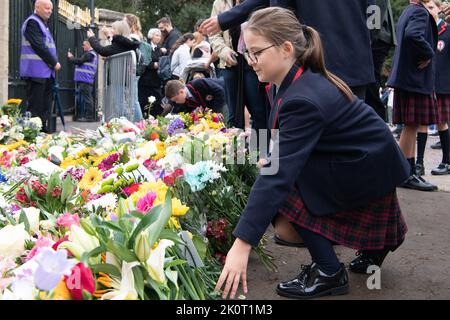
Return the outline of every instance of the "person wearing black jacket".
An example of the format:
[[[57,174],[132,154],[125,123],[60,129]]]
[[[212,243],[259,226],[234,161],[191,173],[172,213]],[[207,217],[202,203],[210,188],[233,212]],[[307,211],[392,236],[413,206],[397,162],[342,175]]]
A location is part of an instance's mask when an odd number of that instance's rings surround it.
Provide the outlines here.
[[[149,30],[148,36],[148,40],[151,47],[151,53],[150,60],[146,68],[145,72],[141,77],[139,81],[139,99],[141,107],[147,106],[149,103],[148,99],[152,96],[155,98],[155,102],[151,105],[150,114],[155,117],[161,114],[163,110],[161,107],[162,91],[162,82],[158,75],[159,61],[161,54],[160,48],[161,34],[160,29],[154,28]]]
[[[365,102],[373,108],[382,119],[386,120],[386,111],[385,106],[381,100],[380,95],[380,88],[382,84],[381,75],[382,68],[391,49],[396,46],[397,43],[395,31],[395,23],[390,0],[376,0],[376,4],[380,9],[381,15],[380,20],[381,24],[380,28],[375,29],[371,31],[372,43],[372,50],[376,82],[368,85]]]
[[[68,53],[68,61],[76,65],[75,72],[75,80],[77,84],[79,95],[78,109],[76,113],[76,121],[96,121],[94,99],[93,95],[94,91],[95,74],[96,74],[98,63],[98,59],[89,42],[87,40],[83,42],[83,48],[84,52],[81,57],[75,58],[71,52]]]
[[[213,110],[214,112],[221,113],[225,103],[225,93],[224,84],[221,79],[205,78],[200,78],[192,81],[185,85],[180,80],[172,80],[167,83],[165,87],[165,96],[171,103],[173,107],[172,113],[191,112],[198,108],[208,108]]]
[[[321,35],[324,45],[327,68],[347,83],[358,97],[365,99],[367,85],[375,81],[371,48],[370,32],[367,26],[367,7],[374,4],[374,0],[348,0],[344,1],[328,0],[313,1],[309,0],[248,0],[228,11],[207,20],[200,27],[207,30],[209,34],[217,33],[221,30],[227,30],[244,22],[252,12],[259,8],[270,6],[278,6],[293,9],[301,22],[318,30]]]
[[[102,56],[107,57],[117,54],[122,53],[129,51],[136,51],[140,46],[141,42],[135,39],[129,38],[131,32],[127,22],[125,21],[116,21],[112,26],[112,44],[107,46],[102,46],[99,42],[92,30],[89,30],[88,33],[89,42],[95,51]],[[136,96],[134,108],[134,118],[129,120],[135,122],[141,121],[143,118],[141,107],[138,100],[138,92],[131,93]],[[137,78],[135,78],[136,83],[135,86],[136,90],[138,90],[138,85]]]
[[[164,55],[169,54],[172,48],[175,44],[178,39],[182,36],[182,34],[178,29],[174,28],[171,21],[169,17],[162,17],[157,23],[158,27],[162,34],[163,38],[164,39],[161,48],[162,46],[162,52]]]
[[[50,17],[53,11],[53,3],[49,0],[37,0],[35,4],[35,13],[26,19],[22,28],[22,38],[21,61],[20,73],[22,78],[26,81],[27,87],[27,106],[25,110],[31,112],[32,116],[40,117],[43,125],[41,130],[47,133],[51,131],[49,123],[52,103],[53,103],[53,94],[52,90],[55,82],[55,71],[59,71],[61,68],[57,55],[54,41],[47,24]],[[24,58],[35,56],[31,61]]]

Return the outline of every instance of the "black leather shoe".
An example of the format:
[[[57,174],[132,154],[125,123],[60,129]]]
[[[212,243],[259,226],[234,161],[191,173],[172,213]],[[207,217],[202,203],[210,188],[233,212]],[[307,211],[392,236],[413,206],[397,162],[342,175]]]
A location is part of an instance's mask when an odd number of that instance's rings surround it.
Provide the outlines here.
[[[438,167],[432,170],[431,173],[433,175],[445,175],[450,174],[450,164],[441,163]]]
[[[379,254],[371,252],[363,251],[356,251],[357,258],[350,262],[349,266],[349,270],[355,273],[367,274],[367,270],[370,266],[375,265],[381,268],[381,266],[388,252],[380,252]]]
[[[438,188],[434,185],[426,181],[421,177],[415,176],[417,175],[412,175],[403,183],[401,187],[411,189],[422,191],[436,191]]]
[[[313,265],[306,266],[302,266],[302,271],[296,278],[290,281],[280,283],[277,287],[276,292],[281,296],[294,299],[311,299],[331,295],[340,295],[347,294],[349,290],[348,279],[348,275],[343,264],[341,264],[340,270],[333,275],[328,275],[321,271],[316,263],[311,264]]]
[[[306,246],[304,242],[298,243],[289,242],[282,239],[276,234],[274,236],[274,242],[278,245],[290,247],[303,248],[307,247]]]
[[[431,144],[431,148],[437,150],[442,149],[441,143],[440,141],[436,143],[432,145]]]
[[[423,164],[417,163],[415,166],[415,171],[417,176],[419,177],[425,175],[425,168]]]

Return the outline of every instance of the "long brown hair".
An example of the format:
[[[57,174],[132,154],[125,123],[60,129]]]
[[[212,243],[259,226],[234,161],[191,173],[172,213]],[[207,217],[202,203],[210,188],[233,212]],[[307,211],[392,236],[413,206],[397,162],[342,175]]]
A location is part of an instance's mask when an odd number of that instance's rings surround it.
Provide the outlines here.
[[[293,44],[297,59],[296,63],[322,75],[335,85],[350,100],[354,99],[353,93],[347,84],[338,77],[326,69],[322,42],[319,34],[315,29],[305,25],[301,25],[294,13],[287,9],[276,7],[270,7],[253,13],[245,29],[265,38],[274,44],[279,46],[283,44],[287,41]],[[272,23],[276,20],[276,24]]]
[[[171,53],[175,52],[180,46],[184,44],[189,40],[195,40],[194,34],[190,33],[186,33],[180,37],[175,43],[171,49]]]

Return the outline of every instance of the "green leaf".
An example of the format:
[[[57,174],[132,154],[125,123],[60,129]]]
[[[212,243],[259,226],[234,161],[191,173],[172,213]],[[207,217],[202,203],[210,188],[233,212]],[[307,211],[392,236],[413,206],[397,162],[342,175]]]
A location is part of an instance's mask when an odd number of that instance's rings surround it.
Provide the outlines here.
[[[162,211],[162,206],[158,206],[156,207],[155,207],[148,213],[144,216],[134,230],[129,240],[128,245],[129,248],[134,248],[134,243],[137,236],[141,232],[147,228],[155,222],[156,222]],[[153,246],[154,242],[151,244],[151,248]]]
[[[163,208],[161,212],[158,216],[156,222],[149,227],[149,240],[150,246],[151,248],[160,237],[161,232],[162,232],[168,223],[169,220],[172,214],[172,193],[169,191],[167,191],[166,196],[165,202]]]
[[[135,288],[139,296],[142,300],[145,300],[144,287],[144,277],[143,275],[140,267],[135,267],[131,270],[133,271],[135,286]]]
[[[88,252],[83,253],[80,260],[87,265],[88,264],[87,262],[91,257],[95,257],[102,253],[106,251],[108,249],[104,246],[102,245]]]
[[[187,261],[185,260],[180,259],[176,259],[176,260],[170,262],[165,265],[166,268],[175,267],[173,266],[183,265],[187,263]]]
[[[178,234],[171,230],[165,229],[161,231],[160,234],[159,238],[161,239],[165,239],[173,241],[175,244],[184,245],[184,241],[178,236]]]
[[[205,242],[202,237],[197,235],[193,235],[192,241],[193,241],[195,248],[196,248],[199,255],[203,261],[205,260],[208,246]]]
[[[123,233],[124,230],[121,229],[123,228],[121,228],[116,224],[112,222],[106,221],[102,223],[104,224],[103,225],[108,228],[118,232]]]
[[[125,260],[127,262],[133,262],[138,260],[134,253],[128,249],[126,247],[115,241],[110,240],[107,246],[109,251],[110,251],[117,257],[121,260]]]
[[[19,220],[19,224],[22,223],[24,223],[25,229],[28,233],[30,230],[30,225],[27,217],[24,211],[22,209],[20,215]]]
[[[90,266],[90,267],[93,273],[99,273],[101,272],[110,275],[110,276],[121,277],[121,273],[117,267],[111,264],[97,264]]]
[[[148,282],[153,289],[154,289],[158,296],[160,300],[168,300],[168,298],[163,292],[161,289],[159,284],[150,277],[148,278]]]

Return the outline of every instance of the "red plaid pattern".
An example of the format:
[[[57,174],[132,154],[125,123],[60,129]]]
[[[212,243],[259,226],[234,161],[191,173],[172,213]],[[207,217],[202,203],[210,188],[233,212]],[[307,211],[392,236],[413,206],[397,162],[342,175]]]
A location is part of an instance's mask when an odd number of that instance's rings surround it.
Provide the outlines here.
[[[437,97],[437,102],[439,118],[440,122],[439,124],[447,123],[450,122],[450,94],[438,94]]]
[[[388,246],[396,247],[404,241],[407,228],[404,218],[401,212],[397,196],[395,191],[388,195],[361,208],[336,213],[336,215],[320,217],[314,216],[309,213],[297,191],[293,190],[288,197],[285,203],[278,212],[294,223],[301,227],[321,235],[334,242],[356,250],[377,250],[382,249]]]
[[[440,120],[437,107],[437,103],[433,96],[434,95],[426,95],[418,93],[395,89],[394,94],[393,119],[393,123],[398,124],[406,124],[425,125],[438,124]]]

